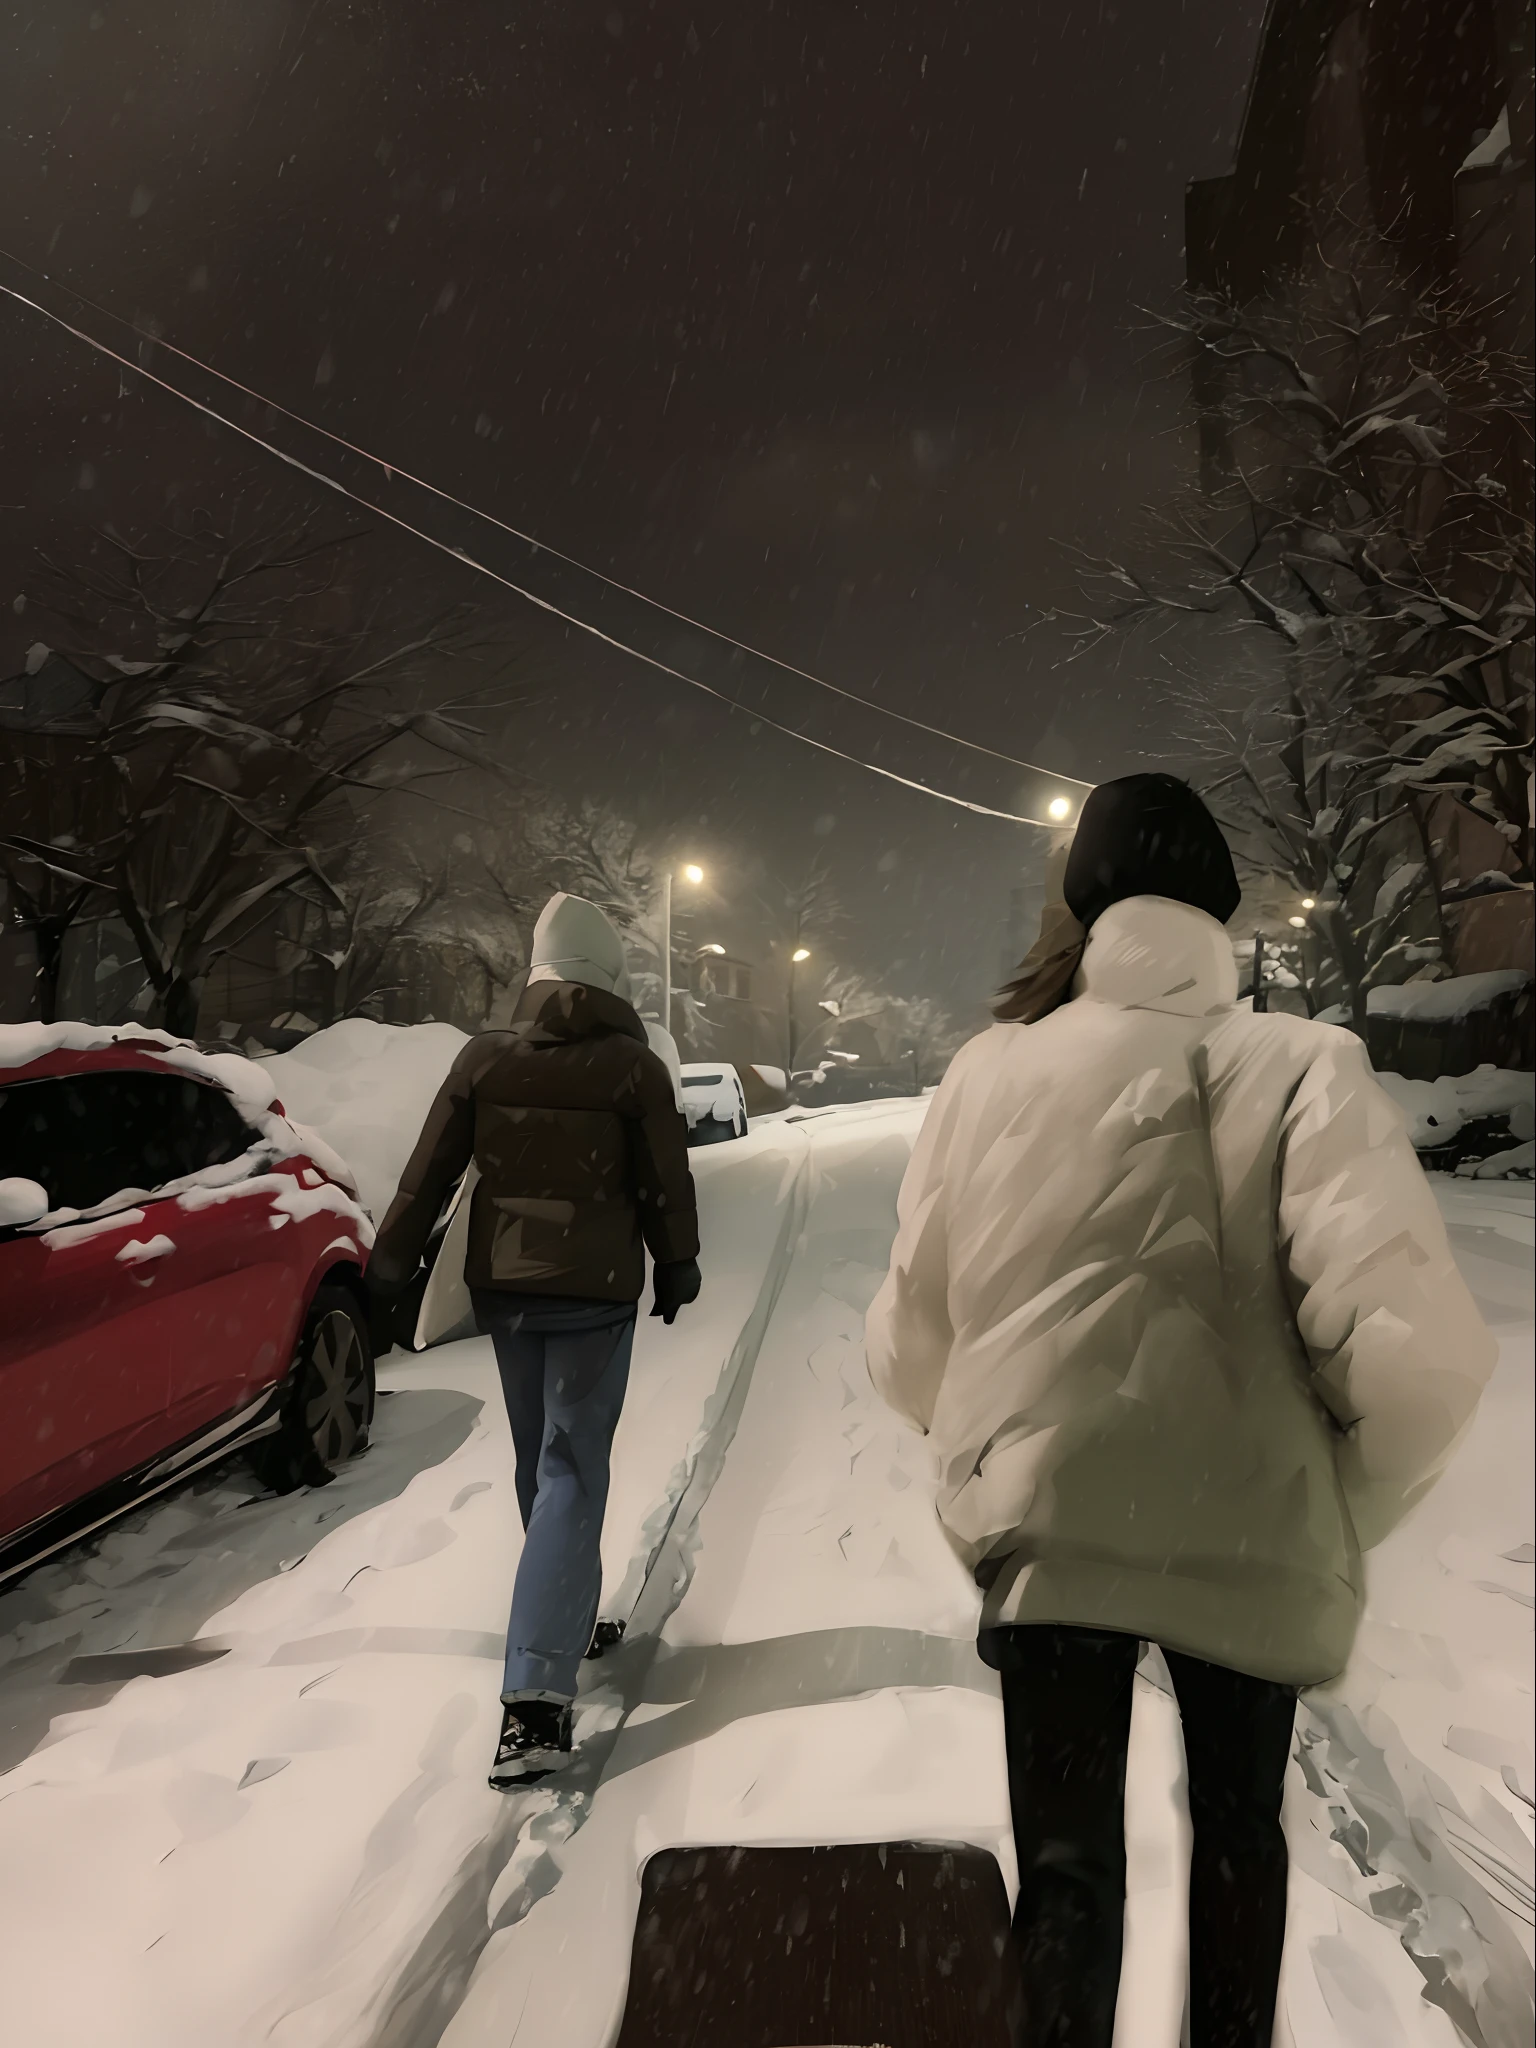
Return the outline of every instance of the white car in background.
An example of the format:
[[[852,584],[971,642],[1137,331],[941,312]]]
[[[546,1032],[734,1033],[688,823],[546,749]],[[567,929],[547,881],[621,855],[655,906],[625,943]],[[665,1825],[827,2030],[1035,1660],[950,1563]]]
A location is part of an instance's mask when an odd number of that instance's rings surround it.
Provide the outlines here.
[[[737,1069],[731,1064],[715,1062],[682,1065],[681,1082],[684,1114],[688,1125],[688,1142],[692,1147],[746,1136],[748,1121],[743,1086]]]

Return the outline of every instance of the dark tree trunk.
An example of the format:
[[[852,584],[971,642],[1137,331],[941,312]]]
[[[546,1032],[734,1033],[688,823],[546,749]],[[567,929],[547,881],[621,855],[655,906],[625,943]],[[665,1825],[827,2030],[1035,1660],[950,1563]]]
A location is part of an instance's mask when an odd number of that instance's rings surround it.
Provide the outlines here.
[[[48,1025],[57,1021],[63,950],[69,920],[44,917],[33,923],[32,932],[36,961],[35,979],[36,1003],[39,1021]]]
[[[1368,1043],[1367,1005],[1367,989],[1365,985],[1365,964],[1359,947],[1348,924],[1346,912],[1336,907],[1320,920],[1324,937],[1342,982],[1350,1018],[1350,1027],[1362,1041]]]
[[[175,975],[168,984],[157,1007],[163,1012],[163,1028],[175,1037],[195,1038],[202,990],[201,979]]]

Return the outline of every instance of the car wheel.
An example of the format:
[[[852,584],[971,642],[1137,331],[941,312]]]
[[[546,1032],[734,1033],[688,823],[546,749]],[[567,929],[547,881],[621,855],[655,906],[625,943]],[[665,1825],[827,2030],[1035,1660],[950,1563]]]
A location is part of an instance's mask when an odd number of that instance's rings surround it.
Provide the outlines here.
[[[319,1288],[303,1328],[283,1395],[279,1430],[254,1448],[257,1475],[277,1492],[327,1484],[346,1460],[367,1446],[374,1402],[374,1372],[364,1313],[349,1291],[336,1285]]]

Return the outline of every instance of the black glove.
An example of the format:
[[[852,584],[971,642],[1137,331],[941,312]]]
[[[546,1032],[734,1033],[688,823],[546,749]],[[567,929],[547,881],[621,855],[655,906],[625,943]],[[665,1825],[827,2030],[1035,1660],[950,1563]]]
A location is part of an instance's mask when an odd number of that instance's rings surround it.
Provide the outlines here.
[[[654,1303],[650,1314],[661,1316],[668,1327],[672,1324],[679,1309],[696,1301],[701,1290],[702,1278],[697,1259],[689,1259],[655,1265],[653,1273]]]

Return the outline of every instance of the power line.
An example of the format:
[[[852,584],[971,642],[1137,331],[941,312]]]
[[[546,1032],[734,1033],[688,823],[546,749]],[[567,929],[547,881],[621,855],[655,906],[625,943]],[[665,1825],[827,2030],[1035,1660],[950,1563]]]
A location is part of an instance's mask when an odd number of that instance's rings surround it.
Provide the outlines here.
[[[236,380],[163,337],[145,333],[82,293],[0,249],[0,256],[70,295],[77,302],[132,331],[256,403],[379,469],[388,479],[401,479],[543,553],[567,564],[680,623],[854,704],[964,749],[1019,767],[1048,775],[1054,772],[985,744],[972,741],[831,682],[695,618],[579,560],[332,432]],[[9,295],[31,305],[13,291]]]
[[[850,753],[780,721],[512,580],[459,546],[452,545],[275,444],[24,293],[0,281],[0,293],[47,320],[84,345],[238,435],[285,464],[602,643],[708,695],[759,724],[864,771],[981,816],[1045,827],[1049,821],[979,803]],[[0,256],[154,347],[159,347],[245,398],[370,465],[388,482],[403,481],[545,555],[722,645],[876,713],[960,747],[1081,790],[1091,787],[1077,778],[1054,776],[1036,765],[960,737],[879,704],[778,659],[610,577],[290,411],[160,337],[144,333],[105,308],[0,249]]]

